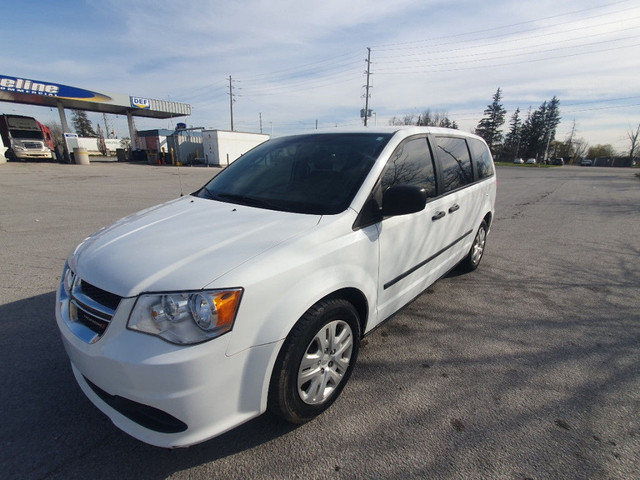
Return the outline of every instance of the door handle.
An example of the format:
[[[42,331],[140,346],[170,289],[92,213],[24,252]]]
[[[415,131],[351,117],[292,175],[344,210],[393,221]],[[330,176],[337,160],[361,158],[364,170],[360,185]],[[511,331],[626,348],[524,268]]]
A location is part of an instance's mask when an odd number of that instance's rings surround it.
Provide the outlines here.
[[[439,211],[441,212],[437,212],[433,217],[432,215],[432,221],[436,221],[444,217],[447,214],[443,211]]]
[[[457,204],[455,204],[448,209],[449,213],[452,213],[458,210],[459,210],[460,206]]]

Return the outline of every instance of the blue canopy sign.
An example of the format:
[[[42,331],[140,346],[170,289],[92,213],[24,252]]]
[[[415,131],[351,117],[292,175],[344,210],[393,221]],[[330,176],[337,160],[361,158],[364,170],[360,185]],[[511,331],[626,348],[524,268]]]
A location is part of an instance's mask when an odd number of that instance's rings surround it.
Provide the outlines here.
[[[91,91],[74,87],[58,84],[23,78],[0,75],[0,91],[54,97],[64,99],[77,100],[81,100],[93,102],[107,102],[113,99],[106,95]]]

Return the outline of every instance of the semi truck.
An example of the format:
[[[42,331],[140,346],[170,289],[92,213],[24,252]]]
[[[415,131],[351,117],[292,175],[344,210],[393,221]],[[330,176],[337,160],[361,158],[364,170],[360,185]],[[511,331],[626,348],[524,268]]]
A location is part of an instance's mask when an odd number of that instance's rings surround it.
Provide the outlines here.
[[[1,114],[0,117],[0,135],[6,148],[5,156],[9,161],[42,160],[51,160],[55,158],[55,154],[49,146],[50,140],[45,137],[45,133],[37,120],[31,117],[16,115]]]

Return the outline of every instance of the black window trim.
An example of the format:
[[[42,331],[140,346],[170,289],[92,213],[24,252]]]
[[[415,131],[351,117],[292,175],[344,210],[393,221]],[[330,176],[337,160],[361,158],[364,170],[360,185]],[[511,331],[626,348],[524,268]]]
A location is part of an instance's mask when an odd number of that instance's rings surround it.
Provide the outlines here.
[[[448,132],[446,133],[434,133],[429,135],[434,146],[432,154],[434,156],[439,178],[439,184],[443,187],[438,189],[438,197],[443,197],[449,194],[463,189],[477,182],[475,165],[469,147],[466,136]],[[464,140],[470,160],[472,172],[472,181],[464,184],[464,185],[453,190],[444,191],[444,179],[442,173],[442,167],[436,146],[438,145],[437,137],[455,138]]]
[[[380,217],[374,220],[370,218],[370,213],[365,213],[366,210],[371,208],[371,202],[375,202],[374,197],[379,189],[381,189],[382,182],[382,178],[386,170],[387,165],[386,162],[367,198],[363,206],[352,227],[354,231],[360,229],[376,224],[384,220],[384,218]],[[425,139],[430,154],[436,181],[436,193],[434,197],[428,197],[426,204],[440,197],[439,190],[440,181],[438,163],[437,159],[434,155],[433,149],[429,137],[431,135],[425,132],[412,135],[402,139],[394,149],[387,160],[387,164],[399,148],[410,141],[421,139]]]
[[[432,202],[440,199],[482,182],[488,181],[495,177],[495,164],[492,174],[486,177],[478,178],[478,173],[477,163],[474,156],[472,155],[467,136],[462,134],[448,133],[421,133],[412,135],[405,138],[398,144],[389,157],[389,160],[399,147],[408,141],[422,138],[426,139],[433,164],[436,181],[436,195],[432,197],[427,197],[427,205]],[[444,192],[443,187],[442,168],[435,147],[437,144],[436,136],[459,138],[465,140],[472,167],[473,180],[469,183],[450,191]],[[370,219],[364,219],[363,211],[367,208],[369,203],[373,200],[376,190],[381,188],[382,177],[385,172],[386,165],[385,165],[371,191],[352,227],[353,231],[384,221],[384,218],[379,218],[374,221]]]
[[[480,139],[474,138],[472,139],[478,142],[486,148],[489,153],[491,160],[492,166],[493,166],[491,174],[485,177],[479,178],[479,170],[478,166],[477,157],[472,154],[471,150],[471,146],[468,138],[466,138],[467,145],[472,163],[473,167],[474,175],[474,183],[484,180],[491,177],[495,176],[495,163],[488,147],[485,142],[481,141]]]
[[[438,199],[457,192],[471,186],[482,182],[492,178],[495,176],[495,166],[491,175],[483,178],[478,178],[477,173],[477,164],[474,157],[471,153],[468,140],[468,137],[458,134],[448,132],[443,134],[444,133],[429,134],[429,137],[435,137],[430,139],[433,145],[437,145],[436,136],[447,137],[451,137],[464,139],[466,143],[469,156],[472,165],[473,181],[455,189],[445,192],[441,189],[439,187],[437,196],[429,199],[430,200]],[[438,183],[441,187],[444,185],[442,177],[442,169],[439,158],[432,153],[434,155],[436,170],[437,168]]]

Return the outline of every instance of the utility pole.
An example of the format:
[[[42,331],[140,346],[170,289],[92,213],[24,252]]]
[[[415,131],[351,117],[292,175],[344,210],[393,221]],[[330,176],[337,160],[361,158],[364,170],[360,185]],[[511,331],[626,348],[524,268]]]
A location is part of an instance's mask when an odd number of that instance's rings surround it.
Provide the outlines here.
[[[233,92],[233,90],[232,79],[231,74],[228,79],[229,81],[229,86],[230,106],[230,117],[231,131],[234,131],[233,110],[234,97]]]
[[[367,77],[366,86],[365,100],[364,121],[364,126],[367,126],[367,122],[369,111],[369,102],[370,76],[371,64],[370,60],[371,50],[368,46],[367,49],[368,53],[366,63],[367,61],[366,79]]]
[[[110,131],[107,119],[106,113],[103,113],[103,117],[105,128],[106,138],[109,139],[110,137]]]
[[[572,128],[568,142],[569,150],[568,148],[568,153],[571,159],[572,157],[573,159],[573,139],[575,132],[576,126],[576,122],[574,117]]]
[[[263,133],[262,122],[262,115],[260,111],[259,116],[259,121],[260,131],[261,135]]]

